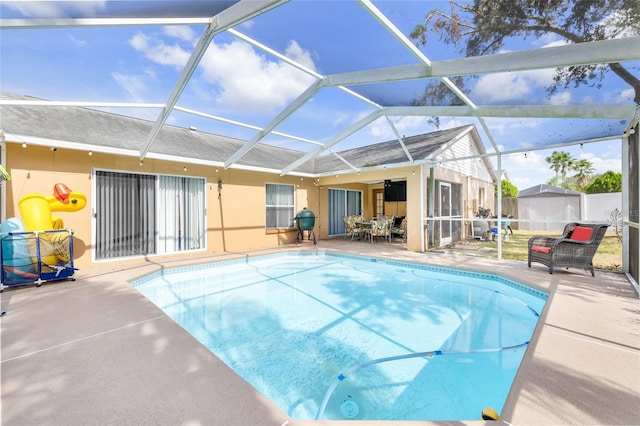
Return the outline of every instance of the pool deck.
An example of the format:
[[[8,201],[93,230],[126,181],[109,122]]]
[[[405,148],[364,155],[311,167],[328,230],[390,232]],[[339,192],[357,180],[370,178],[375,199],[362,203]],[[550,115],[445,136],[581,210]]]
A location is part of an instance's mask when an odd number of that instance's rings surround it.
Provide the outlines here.
[[[274,426],[325,425],[396,425],[400,422],[328,421],[293,420],[263,397],[156,307],[128,284],[129,280],[163,268],[287,250],[319,250],[336,251],[496,273],[528,283],[549,292],[549,298],[498,422],[401,422],[403,426],[448,424],[577,425],[599,424],[640,425],[640,298],[623,274],[597,270],[595,279],[582,270],[556,271],[551,276],[543,265],[534,264],[530,270],[524,262],[490,260],[452,253],[414,253],[406,251],[400,244],[358,242],[336,239],[284,247],[280,250],[247,253],[202,255],[176,260],[154,258],[136,263],[122,263],[78,271],[75,282],[63,281],[36,287],[10,288],[1,293],[1,309],[8,312],[1,320],[1,425],[186,425]]]

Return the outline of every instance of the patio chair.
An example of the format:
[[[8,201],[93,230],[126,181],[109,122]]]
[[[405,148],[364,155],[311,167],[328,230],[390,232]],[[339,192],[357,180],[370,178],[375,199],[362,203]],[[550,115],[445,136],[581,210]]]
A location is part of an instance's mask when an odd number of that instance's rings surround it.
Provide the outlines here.
[[[549,273],[553,274],[553,269],[561,267],[570,268],[581,268],[592,273],[594,277],[593,258],[602,240],[609,225],[605,224],[589,224],[569,223],[565,227],[561,237],[534,236],[529,239],[528,246],[528,267],[533,262],[541,263],[548,267]]]
[[[394,219],[393,225],[391,227],[391,236],[399,236],[404,240],[406,240],[407,221],[406,217],[401,217]],[[398,220],[400,220],[400,223],[398,223]]]
[[[365,234],[365,230],[360,223],[364,222],[364,217],[361,215],[351,215],[346,217],[345,224],[346,232],[349,236],[350,234],[352,241],[355,237],[360,238]]]
[[[372,226],[370,230],[370,234],[371,242],[377,237],[381,237],[385,239],[385,241],[390,241],[391,237],[391,226],[394,220],[394,216],[381,216],[376,220],[372,221]]]

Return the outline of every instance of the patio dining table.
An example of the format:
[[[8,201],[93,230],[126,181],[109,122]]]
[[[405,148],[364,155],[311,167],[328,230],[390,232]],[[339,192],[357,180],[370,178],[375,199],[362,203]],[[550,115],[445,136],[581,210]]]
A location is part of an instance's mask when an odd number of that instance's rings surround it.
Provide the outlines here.
[[[370,241],[372,241],[371,232],[371,230],[373,226],[373,221],[363,221],[361,222],[357,222],[356,225],[364,230],[364,239]]]

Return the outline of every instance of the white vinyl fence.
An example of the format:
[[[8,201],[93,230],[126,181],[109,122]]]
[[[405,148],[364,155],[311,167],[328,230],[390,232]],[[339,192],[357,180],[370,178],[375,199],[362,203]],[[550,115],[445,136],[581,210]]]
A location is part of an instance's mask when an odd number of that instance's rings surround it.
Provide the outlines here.
[[[527,197],[518,199],[518,211],[519,229],[524,230],[557,231],[562,231],[566,223],[586,221],[591,222],[612,223],[615,210],[622,211],[622,193],[605,193],[603,194],[587,194],[545,197]]]

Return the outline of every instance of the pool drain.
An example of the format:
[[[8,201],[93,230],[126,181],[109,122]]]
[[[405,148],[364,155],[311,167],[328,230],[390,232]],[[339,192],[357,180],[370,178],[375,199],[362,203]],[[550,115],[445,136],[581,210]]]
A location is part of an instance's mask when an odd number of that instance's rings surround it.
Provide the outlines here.
[[[341,411],[343,415],[347,418],[352,418],[356,417],[359,413],[359,405],[354,401],[350,399],[349,399],[342,401],[341,407]]]

